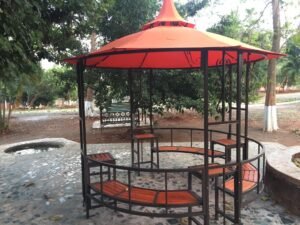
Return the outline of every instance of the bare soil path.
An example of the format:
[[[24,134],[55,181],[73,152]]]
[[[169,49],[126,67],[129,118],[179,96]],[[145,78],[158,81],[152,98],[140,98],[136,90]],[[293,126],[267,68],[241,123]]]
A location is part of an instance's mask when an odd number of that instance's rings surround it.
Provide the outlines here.
[[[6,144],[23,141],[44,138],[64,138],[79,142],[79,127],[78,112],[74,111],[63,111],[31,113],[25,113],[15,112],[11,121],[10,130],[5,134],[0,135],[0,144]],[[250,105],[249,116],[249,136],[257,140],[267,142],[276,142],[288,146],[300,145],[300,103],[293,103],[291,104],[282,104],[278,105],[278,113],[280,130],[273,133],[266,133],[262,131],[263,117],[263,105]],[[99,118],[87,118],[86,122],[87,132],[87,139],[88,143],[117,143],[128,142],[130,137],[128,128],[105,128],[102,132],[98,129],[92,129],[92,123]],[[203,127],[201,117],[193,112],[187,112],[183,114],[166,113],[163,117],[157,117],[155,125],[159,127],[193,127],[198,128]],[[177,141],[181,141],[179,136]]]

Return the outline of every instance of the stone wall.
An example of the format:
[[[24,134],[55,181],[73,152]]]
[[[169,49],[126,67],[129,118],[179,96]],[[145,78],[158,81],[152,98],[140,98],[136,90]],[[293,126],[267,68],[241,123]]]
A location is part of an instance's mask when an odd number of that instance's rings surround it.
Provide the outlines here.
[[[266,170],[265,183],[267,190],[270,194],[272,198],[280,204],[282,205],[288,210],[296,215],[300,215],[300,183],[299,179],[298,181],[290,177],[285,174],[278,171],[271,166],[267,162]]]

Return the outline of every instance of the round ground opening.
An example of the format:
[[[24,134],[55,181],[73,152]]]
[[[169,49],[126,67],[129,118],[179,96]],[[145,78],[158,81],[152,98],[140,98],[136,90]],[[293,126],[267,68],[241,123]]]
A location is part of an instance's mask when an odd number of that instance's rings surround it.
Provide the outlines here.
[[[294,155],[293,154],[292,161],[296,166],[300,168],[300,153],[298,153]]]
[[[64,146],[64,144],[60,142],[39,142],[35,143],[28,143],[15,146],[8,148],[3,152],[14,154],[17,155],[23,155],[34,154],[38,153],[51,151],[62,147]]]

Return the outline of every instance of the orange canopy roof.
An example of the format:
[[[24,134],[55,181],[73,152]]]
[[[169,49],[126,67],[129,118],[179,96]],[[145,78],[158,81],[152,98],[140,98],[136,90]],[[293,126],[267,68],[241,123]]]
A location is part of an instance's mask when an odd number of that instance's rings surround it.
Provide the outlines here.
[[[88,54],[67,59],[65,61],[72,64],[76,64],[79,59],[84,59],[86,66],[90,67],[109,68],[117,68],[124,69],[133,68],[174,69],[197,68],[201,67],[201,49],[208,49],[208,62],[209,66],[218,66],[222,60],[224,50],[225,52],[225,58],[228,63],[233,64],[237,63],[237,50],[243,51],[243,57],[245,61],[256,61],[281,57],[283,54],[268,51],[237,41],[233,39],[212,33],[199,31],[194,28],[191,24],[182,19],[176,10],[172,0],[165,0],[162,9],[156,19],[144,26],[142,31],[115,40],[96,51]]]

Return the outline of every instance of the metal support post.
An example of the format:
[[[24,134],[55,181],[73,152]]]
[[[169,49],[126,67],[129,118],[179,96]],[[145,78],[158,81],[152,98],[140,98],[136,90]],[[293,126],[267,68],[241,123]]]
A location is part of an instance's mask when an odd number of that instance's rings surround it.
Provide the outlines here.
[[[232,121],[232,90],[233,92],[232,83],[232,65],[229,66],[229,72],[228,70],[229,76],[229,121]],[[227,138],[230,139],[231,139],[232,128],[232,124],[230,124],[229,123],[228,134]]]
[[[242,177],[242,165],[240,164],[241,158],[241,81],[243,65],[243,56],[241,51],[237,51],[238,57],[237,64],[236,91],[237,89],[236,98],[236,109],[237,107],[236,114],[237,121],[236,128],[236,153],[237,171],[235,176],[234,189],[234,216],[235,222],[236,224],[240,224],[241,214],[242,183],[241,179]]]
[[[130,135],[131,139],[131,158],[132,166],[134,166],[134,148],[133,131],[133,101],[133,97],[132,82],[133,84],[132,77],[132,70],[128,70],[128,83],[130,99],[130,119],[131,117],[130,123],[131,131]]]
[[[244,160],[248,159],[249,155],[248,136],[248,113],[249,95],[249,91],[250,73],[250,66],[251,66],[250,62],[247,63],[246,72],[246,79],[245,96],[245,127],[244,134],[245,138],[244,143],[244,147],[243,158]],[[248,53],[248,60],[249,62],[250,53]]]
[[[222,112],[221,110],[222,116],[222,122],[226,121],[225,120],[225,50],[223,50],[222,53],[222,74],[221,81],[222,85],[221,89],[222,101]]]
[[[209,225],[209,189],[208,164],[208,160],[209,138],[208,123],[209,115],[208,110],[209,112],[208,91],[208,50],[202,50],[201,53],[201,64],[203,75],[204,83],[203,81],[204,99],[204,147],[205,151],[204,156],[204,166],[203,187],[203,191],[202,189],[203,197],[203,201],[204,221],[204,225]]]
[[[85,164],[84,155],[85,157],[87,152],[86,147],[86,132],[85,121],[84,100],[84,81],[83,77],[84,67],[84,62],[85,61],[81,60],[77,63],[77,69],[76,67],[77,73],[78,93],[78,97],[79,101],[78,102],[79,112],[80,138],[81,158],[82,179],[82,192],[84,203],[86,202],[86,190],[85,185],[86,187],[85,178],[85,171],[86,167]]]
[[[151,133],[153,133],[153,110],[152,112],[153,104],[153,97],[152,99],[153,95],[153,71],[151,68],[149,76],[149,101],[150,101],[149,105],[150,121],[150,125]]]

